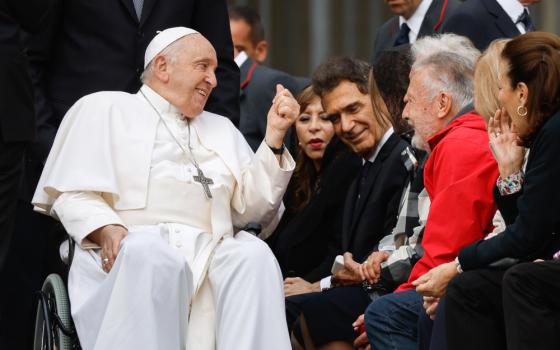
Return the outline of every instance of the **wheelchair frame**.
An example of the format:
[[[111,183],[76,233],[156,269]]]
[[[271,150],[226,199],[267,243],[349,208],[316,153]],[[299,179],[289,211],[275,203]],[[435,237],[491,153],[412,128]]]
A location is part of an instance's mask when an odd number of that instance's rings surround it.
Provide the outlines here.
[[[35,323],[34,350],[80,350],[81,348],[71,315],[70,306],[66,285],[58,274],[50,274],[45,280],[41,290],[37,292],[39,298]],[[72,260],[74,251],[74,241],[69,237],[69,266]]]

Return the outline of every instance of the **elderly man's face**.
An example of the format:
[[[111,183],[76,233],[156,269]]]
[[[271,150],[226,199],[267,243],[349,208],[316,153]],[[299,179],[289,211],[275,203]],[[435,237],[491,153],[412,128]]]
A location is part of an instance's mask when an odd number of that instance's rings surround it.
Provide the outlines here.
[[[411,17],[414,13],[422,0],[385,0],[390,9],[395,15],[402,16],[407,19]]]
[[[348,81],[342,81],[337,87],[323,96],[322,103],[325,111],[333,123],[337,136],[345,143],[356,153],[366,158],[370,156],[378,142],[379,135],[381,131],[374,118],[373,114],[373,110],[369,94],[365,94],[360,91],[355,83]]]
[[[426,69],[413,70],[410,75],[410,83],[406,94],[404,98],[405,106],[403,113],[403,118],[408,121],[410,125],[414,128],[414,135],[412,141],[413,146],[423,150],[430,151],[427,140],[432,136],[439,131],[440,124],[437,115],[436,97],[430,96],[430,91],[424,83],[427,79],[427,75],[430,71]]]
[[[217,81],[215,73],[218,64],[215,51],[211,44],[202,36],[197,34],[188,36],[179,40],[188,40],[175,61],[171,60],[169,66],[169,82],[168,87],[175,97],[175,105],[187,118],[193,118],[202,112],[209,96],[212,91],[217,85]]]

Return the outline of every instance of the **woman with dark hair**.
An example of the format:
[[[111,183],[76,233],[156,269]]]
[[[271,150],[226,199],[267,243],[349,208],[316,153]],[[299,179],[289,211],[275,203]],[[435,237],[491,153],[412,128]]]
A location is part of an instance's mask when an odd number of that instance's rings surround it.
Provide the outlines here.
[[[522,349],[560,349],[560,304],[557,297],[560,293],[559,262],[530,262],[536,259],[550,259],[560,248],[560,237],[555,233],[560,232],[560,187],[556,185],[560,177],[560,163],[557,158],[560,148],[560,38],[552,33],[533,32],[518,37],[508,42],[501,53],[499,68],[499,102],[502,107],[489,122],[490,146],[498,163],[500,174],[495,191],[495,199],[507,225],[504,232],[490,239],[478,241],[462,249],[456,261],[438,266],[416,281],[417,289],[421,294],[437,297],[445,295],[445,314],[449,349],[507,349],[513,350]],[[508,268],[502,263],[504,258],[513,258],[526,262]],[[522,170],[524,147],[528,147],[530,151],[525,173]]]
[[[303,90],[297,98],[300,105],[300,113],[294,125],[294,133],[297,146],[295,171],[285,196],[286,210],[277,229],[267,241],[278,260],[284,277],[300,277],[287,279],[285,284],[286,294],[291,295],[310,291],[311,284],[329,275],[335,257],[340,248],[342,212],[347,189],[360,169],[360,158],[353,154],[336,138],[332,124],[324,112],[319,98],[309,86]]]

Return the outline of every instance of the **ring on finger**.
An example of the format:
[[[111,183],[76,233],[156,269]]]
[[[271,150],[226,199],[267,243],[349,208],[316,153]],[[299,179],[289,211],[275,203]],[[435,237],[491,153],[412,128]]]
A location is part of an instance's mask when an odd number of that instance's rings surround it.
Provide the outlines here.
[[[107,265],[109,263],[109,259],[107,258],[103,258],[102,260],[102,264],[105,265]]]

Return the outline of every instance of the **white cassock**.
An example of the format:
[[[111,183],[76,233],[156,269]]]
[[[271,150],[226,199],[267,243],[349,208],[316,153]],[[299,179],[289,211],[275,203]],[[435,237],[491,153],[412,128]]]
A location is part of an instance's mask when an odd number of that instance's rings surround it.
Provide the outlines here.
[[[192,151],[205,176],[213,180],[210,190],[213,198],[206,199],[201,183],[193,181],[196,170],[189,154],[184,153],[141,93],[101,92],[83,97],[69,111],[62,122],[33,199],[36,210],[59,218],[70,235],[79,243],[70,269],[69,291],[73,316],[83,350],[127,349],[290,349],[285,317],[282,277],[274,256],[261,240],[242,230],[234,236],[235,227],[243,227],[250,222],[259,222],[265,227],[275,225],[282,197],[294,167],[294,161],[287,151],[282,156],[281,165],[264,142],[254,155],[243,137],[227,118],[204,112],[190,121]],[[91,231],[108,224],[119,224],[128,228],[129,234],[122,242],[116,262],[109,274],[103,272],[98,249],[85,238]],[[189,125],[172,105],[147,86],[140,89],[159,112],[178,141],[187,149]]]

